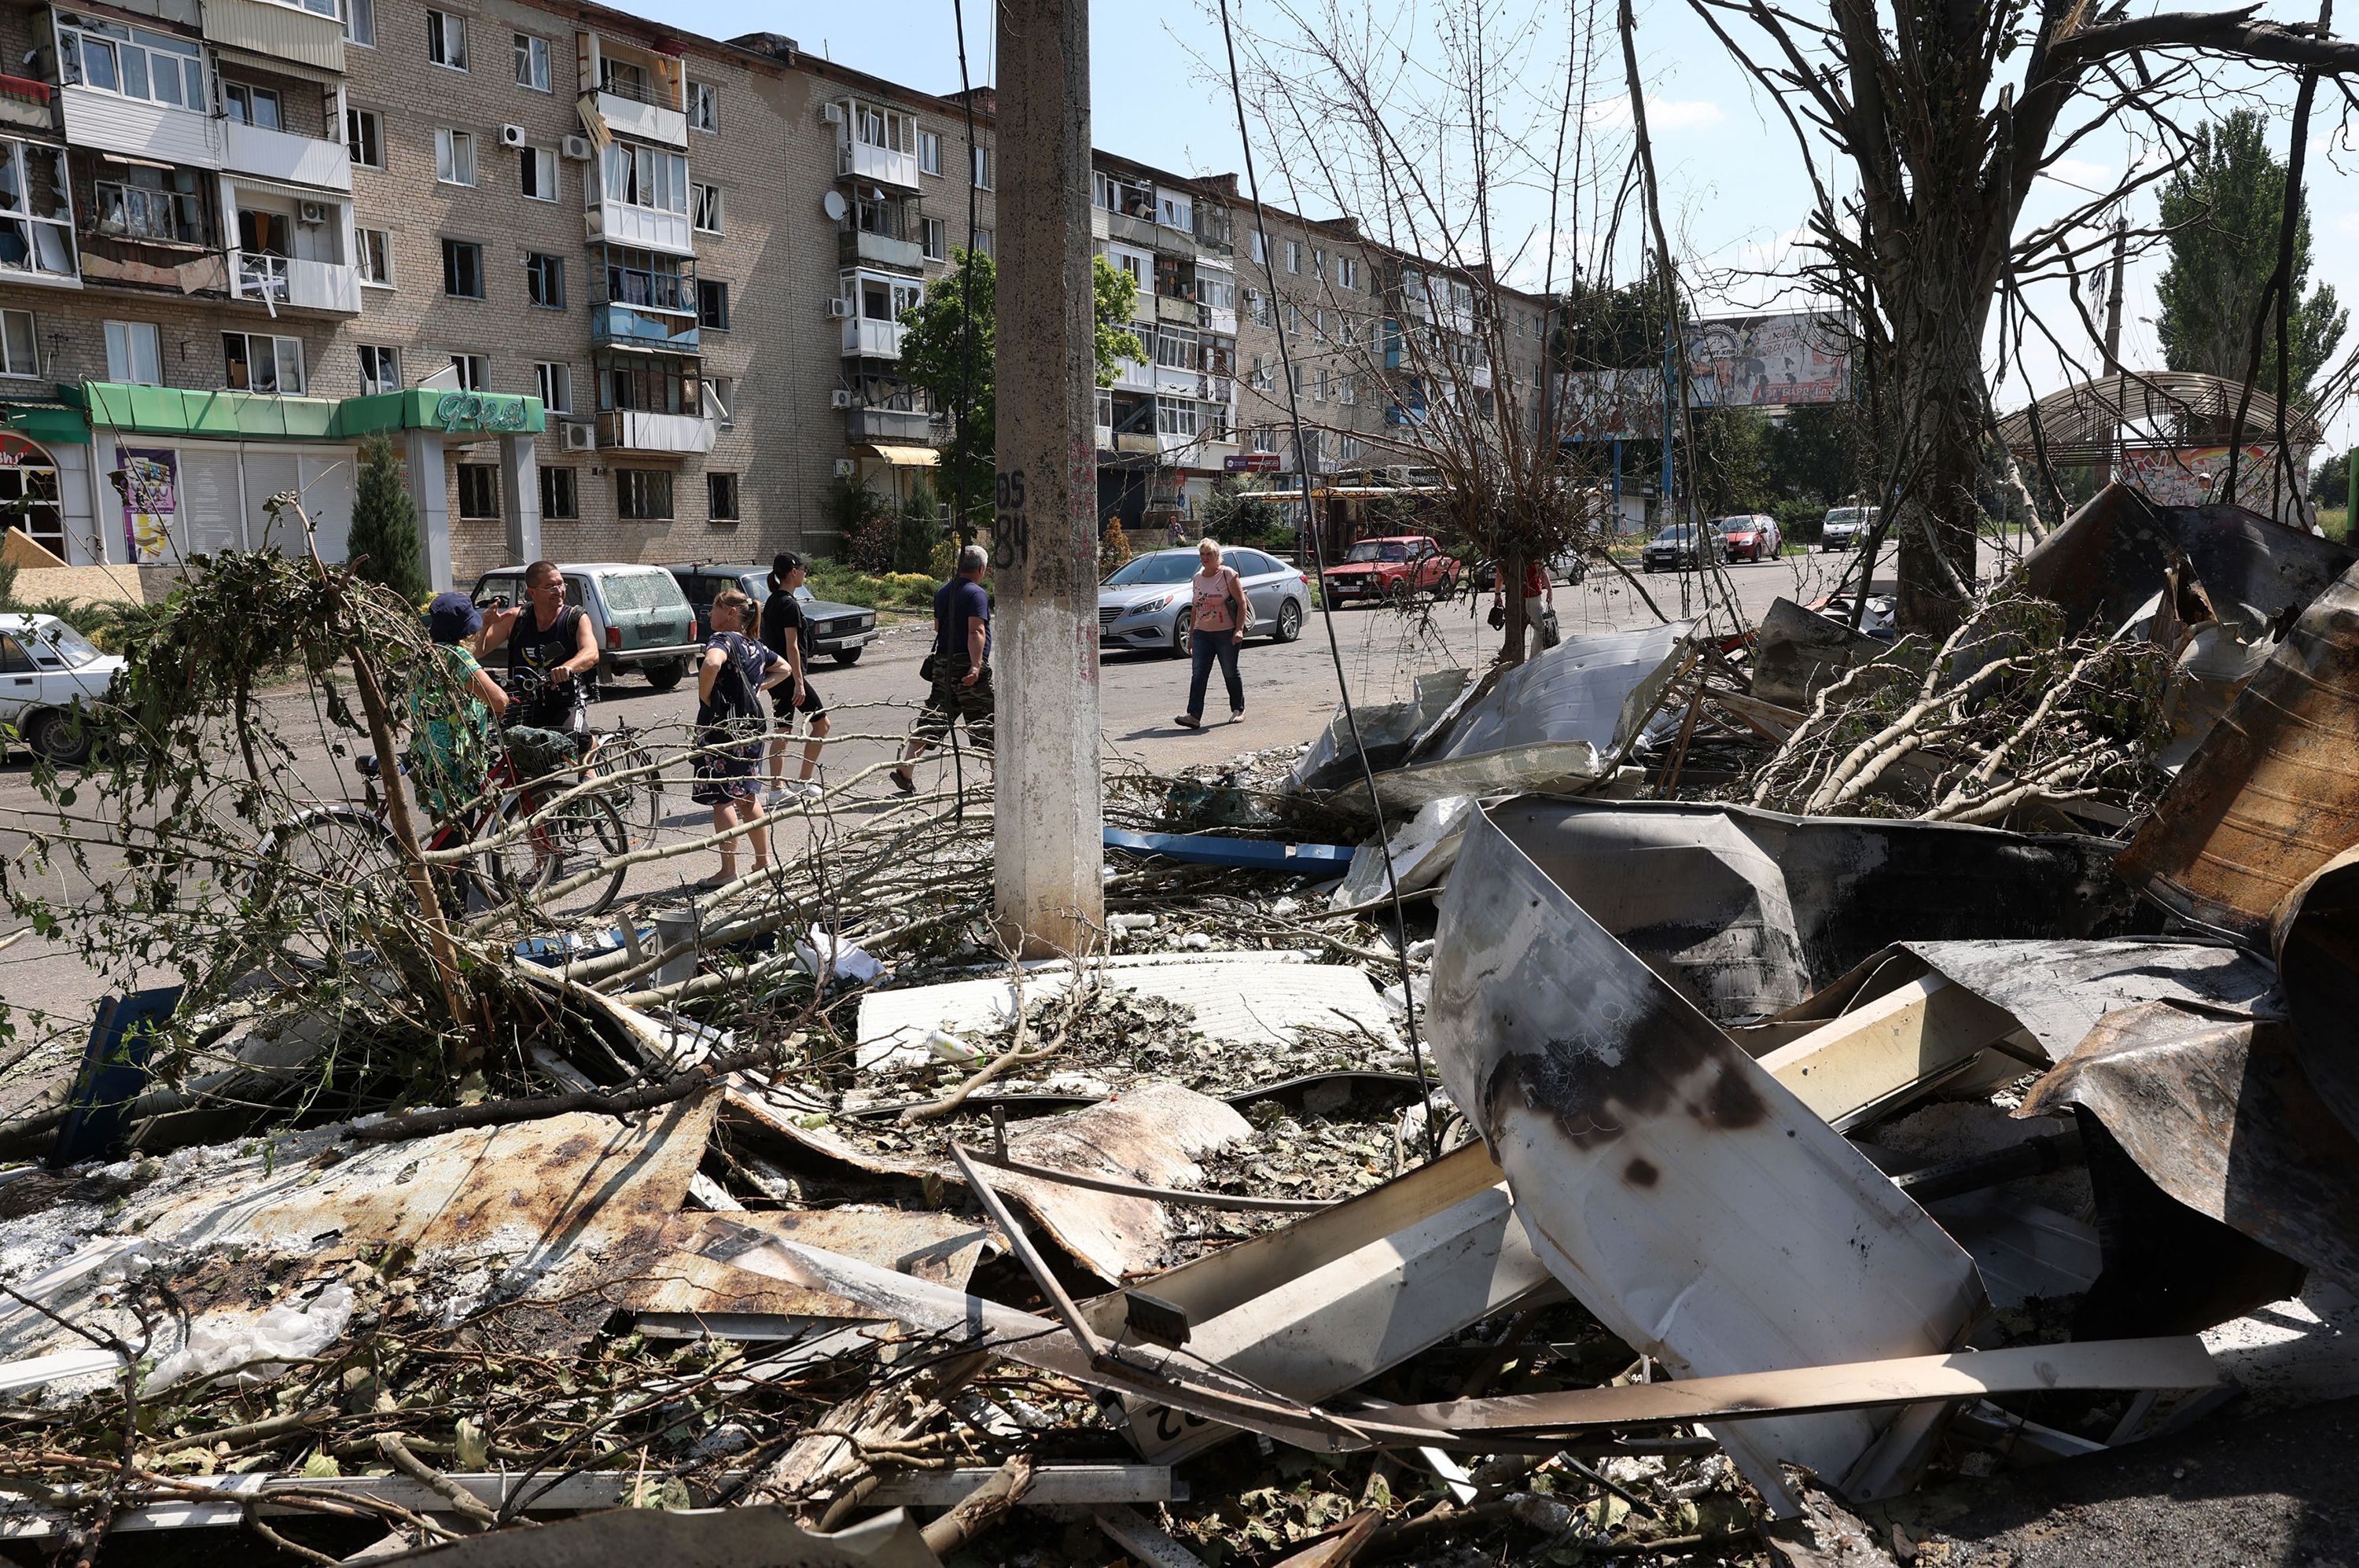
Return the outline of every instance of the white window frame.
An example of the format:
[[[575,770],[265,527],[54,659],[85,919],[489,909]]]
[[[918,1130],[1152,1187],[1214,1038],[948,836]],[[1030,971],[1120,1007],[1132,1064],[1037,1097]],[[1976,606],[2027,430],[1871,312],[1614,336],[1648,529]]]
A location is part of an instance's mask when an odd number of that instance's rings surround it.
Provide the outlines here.
[[[364,228],[356,230],[356,260],[362,287],[391,289],[397,287],[394,272],[395,254],[391,231]],[[374,259],[381,259],[384,265],[384,277],[371,277],[372,248],[376,252]]]
[[[1358,285],[1358,265],[1355,258],[1340,255],[1337,258],[1337,283],[1340,288],[1356,289]]]
[[[345,0],[342,9],[346,41],[357,47],[376,48],[375,0]]]
[[[549,39],[521,31],[513,33],[516,84],[528,90],[553,93]]]
[[[610,143],[597,161],[600,201],[639,206],[651,211],[668,211],[685,217],[690,211],[688,161],[683,154],[642,145],[616,141]]]
[[[211,114],[210,80],[201,49],[188,39],[107,19],[90,27],[69,26],[59,13],[51,13],[58,17],[56,33],[60,80],[88,91],[201,114]],[[143,95],[125,91],[122,55],[126,49],[137,49],[151,58],[145,69],[150,90]],[[111,88],[92,82],[82,59],[94,46],[110,51],[115,85]],[[154,90],[158,78],[152,58],[160,54],[173,60],[179,100],[157,95]],[[194,103],[186,101],[190,93],[190,70],[195,68]]]
[[[285,111],[282,96],[277,90],[243,82],[224,79],[221,82],[221,96],[224,117],[234,122],[250,125],[262,129],[285,130]],[[271,116],[277,124],[264,125],[255,113],[255,106],[266,100],[271,107]],[[230,114],[231,104],[238,104],[243,113]]]
[[[560,253],[527,251],[525,256],[522,269],[526,275],[527,304],[531,309],[563,311],[567,307],[565,258]],[[555,299],[543,300],[533,298],[536,270],[554,282]],[[536,269],[535,262],[546,261],[553,264],[553,270],[547,267]]]
[[[943,170],[942,152],[943,137],[942,133],[920,129],[919,136],[919,162],[921,174],[940,178]]]
[[[1257,265],[1266,266],[1266,247],[1262,232],[1257,227],[1250,235],[1250,251],[1251,260]]]
[[[536,387],[547,412],[563,415],[572,414],[571,365],[563,362],[536,362],[534,366]]]
[[[720,185],[692,180],[690,184],[690,202],[691,228],[698,232],[718,234],[725,234],[726,213],[725,193]],[[709,215],[712,221],[708,223],[703,220]]]
[[[527,146],[519,148],[519,193],[525,200],[554,203],[561,198],[561,166],[554,149]],[[538,191],[526,188],[525,169],[528,167],[533,170],[531,183],[541,188]]]
[[[111,319],[103,322],[108,380],[118,384],[163,386],[160,332],[158,322]],[[142,376],[138,352],[144,343],[149,357],[149,373]]]
[[[261,395],[303,396],[307,388],[302,342],[298,337],[224,330],[222,334],[224,343],[224,365],[226,381],[227,339],[234,337],[245,340],[250,381],[254,365],[259,362],[256,345],[267,344],[267,360],[272,368],[274,387],[266,391],[250,386],[243,390]],[[291,387],[287,385],[291,362],[294,384]]]
[[[736,419],[734,408],[738,377],[719,376],[705,379],[704,388],[708,400],[715,410],[716,427],[719,430],[734,429]]]
[[[986,145],[975,144],[971,148],[971,168],[973,188],[986,191],[995,190],[994,148]]]
[[[397,345],[362,343],[354,345],[359,365],[363,397],[401,391],[400,352]]]
[[[478,184],[480,171],[473,132],[439,126],[435,131],[436,183],[472,188]]]
[[[459,390],[480,393],[488,390],[489,370],[489,356],[478,354],[457,353],[450,356],[451,365],[458,371]]]
[[[921,253],[926,260],[945,262],[949,259],[948,227],[947,220],[933,217],[920,217]]]
[[[65,164],[64,147],[0,137],[0,166],[11,175],[17,203],[15,207],[0,205],[0,220],[19,224],[30,247],[26,265],[6,267],[0,276],[64,279],[76,277],[71,181]],[[53,179],[66,209],[64,216],[34,209],[27,152],[28,146],[37,146],[43,154],[55,159]],[[46,253],[42,245],[43,230],[53,245]],[[49,263],[64,262],[62,266],[42,265],[45,253]]]
[[[347,104],[346,143],[353,166],[382,170],[386,167],[382,116],[377,110]],[[375,153],[374,160],[365,156],[365,150],[373,146]]]
[[[718,84],[689,78],[685,85],[686,117],[690,130],[706,134],[718,134]]]
[[[1286,270],[1290,274],[1299,275],[1301,269],[1300,266],[1302,247],[1299,241],[1292,239],[1283,241]]]
[[[429,8],[426,11],[427,57],[429,65],[461,71],[470,71],[467,18],[463,16]]]

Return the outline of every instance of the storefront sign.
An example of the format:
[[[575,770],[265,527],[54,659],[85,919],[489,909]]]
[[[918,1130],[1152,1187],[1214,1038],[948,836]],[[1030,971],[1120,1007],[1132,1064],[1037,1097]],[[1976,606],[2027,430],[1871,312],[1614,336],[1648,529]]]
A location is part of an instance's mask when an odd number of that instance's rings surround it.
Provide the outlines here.
[[[0,468],[54,468],[55,463],[50,454],[38,443],[12,430],[0,430]]]
[[[1228,473],[1274,473],[1279,470],[1279,455],[1273,452],[1253,452],[1229,455],[1223,459],[1223,470]]]
[[[171,449],[145,449],[119,446],[120,486],[124,502],[128,558],[134,563],[153,564],[165,561],[169,554],[179,496],[178,453]]]
[[[518,396],[455,391],[443,394],[435,406],[435,417],[446,432],[473,431],[499,432],[524,430],[527,422],[527,400]]]

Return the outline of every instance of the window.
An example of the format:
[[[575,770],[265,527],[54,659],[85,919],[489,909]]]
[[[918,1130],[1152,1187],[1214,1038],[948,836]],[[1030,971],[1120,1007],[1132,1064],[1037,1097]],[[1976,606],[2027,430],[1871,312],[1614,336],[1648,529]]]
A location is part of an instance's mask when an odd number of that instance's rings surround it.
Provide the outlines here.
[[[1256,354],[1252,358],[1249,383],[1255,389],[1264,392],[1273,391],[1275,387],[1274,372],[1271,365],[1264,356]]]
[[[929,260],[942,261],[947,259],[947,224],[944,220],[936,218],[921,219],[921,247],[924,257]]]
[[[1313,247],[1310,254],[1311,259],[1310,275],[1324,280],[1326,256],[1322,247]]]
[[[1256,264],[1266,266],[1266,245],[1263,234],[1257,228],[1251,236],[1250,253],[1252,261]]]
[[[106,321],[104,326],[108,379],[113,382],[144,385],[161,385],[159,331],[156,323],[115,321]]]
[[[1298,397],[1304,392],[1305,374],[1302,366],[1297,365],[1288,366],[1288,382],[1290,392]]]
[[[1288,272],[1297,274],[1300,272],[1301,252],[1302,248],[1299,242],[1290,239],[1284,242],[1285,267]]]
[[[280,395],[299,395],[305,388],[302,344],[299,339],[261,333],[224,332],[223,336],[226,384],[230,389]]]
[[[533,305],[560,310],[565,307],[564,264],[562,256],[548,253],[527,253],[525,267],[527,272],[528,299]]]
[[[717,427],[722,430],[734,429],[735,377],[715,377],[708,380],[705,385],[716,419]]]
[[[364,396],[396,392],[401,389],[397,348],[388,345],[362,344],[357,346],[362,390]]]
[[[29,310],[7,309],[0,310],[0,376],[31,377],[38,376],[38,344],[35,319]]]
[[[1356,259],[1349,256],[1338,256],[1336,267],[1336,280],[1339,286],[1349,289],[1358,287],[1358,265]]]
[[[1210,309],[1233,311],[1237,304],[1234,284],[1225,278],[1207,271],[1200,271],[1197,279],[1197,302]]]
[[[977,254],[986,256],[995,256],[995,235],[993,228],[978,227],[973,230],[972,239],[972,248]]]
[[[720,186],[701,183],[691,183],[691,225],[698,231],[715,234],[723,233],[723,194]]]
[[[1256,427],[1251,432],[1251,443],[1253,451],[1259,452],[1277,452],[1276,436],[1274,427]]]
[[[344,10],[346,41],[364,47],[375,47],[376,38],[374,6],[375,0],[346,0]]]
[[[481,392],[488,389],[488,361],[485,355],[473,354],[458,354],[451,356],[451,364],[456,371],[460,391]]]
[[[359,271],[364,284],[387,288],[394,287],[390,232],[373,229],[357,230]]]
[[[718,125],[717,104],[717,91],[714,84],[690,80],[686,85],[686,109],[688,125],[691,130],[706,133],[717,133]]]
[[[539,472],[541,506],[541,515],[545,519],[571,520],[579,518],[579,511],[576,471],[569,467],[540,467]]]
[[[1157,430],[1161,435],[1192,438],[1199,434],[1199,406],[1191,401],[1159,397],[1157,401]]]
[[[72,278],[77,271],[71,238],[71,217],[65,149],[0,139],[0,276],[20,273]],[[186,178],[193,197],[193,175]]]
[[[942,136],[939,132],[919,131],[918,144],[919,166],[922,173],[937,177],[942,174]]]
[[[444,293],[451,297],[485,299],[482,248],[479,243],[445,238],[442,242]]]
[[[685,288],[679,257],[628,247],[608,246],[606,252],[606,301],[638,307],[683,312],[692,309],[692,297]]]
[[[560,414],[572,412],[570,366],[560,363],[540,362],[534,365],[537,392],[548,412]]]
[[[1192,233],[1194,226],[1192,203],[1190,198],[1181,192],[1158,191],[1157,218],[1160,225],[1183,232]]]
[[[973,182],[975,188],[985,190],[993,189],[993,149],[987,147],[976,146],[971,148]]]
[[[553,202],[559,199],[559,165],[555,152],[550,149],[527,147],[519,149],[519,186],[521,193],[526,199]]]
[[[729,295],[727,282],[700,279],[697,284],[698,316],[701,327],[717,331],[726,331],[729,326]]]
[[[1340,376],[1339,401],[1345,406],[1356,404],[1358,377],[1355,372],[1346,371]]]
[[[601,158],[603,200],[606,201],[667,211],[683,214],[689,212],[689,184],[685,156],[647,147],[611,140]]]
[[[203,68],[197,43],[94,18],[82,18],[76,26],[59,22],[60,73],[61,82],[201,113],[210,107]]]
[[[1154,333],[1153,354],[1154,363],[1164,367],[1181,370],[1198,369],[1198,335],[1192,331],[1166,326]]]
[[[615,469],[617,516],[625,520],[669,521],[673,516],[672,474],[663,470]]]
[[[427,13],[428,58],[431,64],[463,71],[468,69],[467,48],[467,26],[465,18],[429,8]]]
[[[223,113],[228,119],[266,129],[283,129],[280,96],[276,91],[245,83],[223,81],[222,90]]]
[[[1360,457],[1363,450],[1361,441],[1357,438],[1348,435],[1341,435],[1339,441],[1339,453],[1342,460],[1347,463]]]
[[[735,521],[739,519],[739,475],[734,473],[708,473],[706,476],[709,518],[713,521]]]
[[[473,133],[439,127],[435,132],[437,182],[473,187],[477,183],[475,151],[475,138]]]
[[[1112,253],[1111,258],[1117,268],[1127,274],[1142,293],[1153,291],[1147,276],[1148,263],[1147,258],[1133,253],[1117,251]]]
[[[1322,367],[1317,374],[1313,394],[1314,400],[1322,403],[1328,400],[1330,389],[1330,371]]]
[[[1299,303],[1289,301],[1287,307],[1287,329],[1289,332],[1299,334],[1302,329],[1302,313]]]
[[[620,353],[603,357],[596,370],[600,410],[618,409],[694,416],[701,413],[697,361],[667,354]]]
[[[514,37],[515,78],[517,84],[539,92],[551,92],[549,42],[545,38],[517,32]]]
[[[492,519],[501,517],[498,471],[495,465],[462,463],[456,466],[460,517],[473,519]]]
[[[346,126],[348,147],[353,162],[357,165],[378,169],[385,168],[381,119],[375,111],[348,107]]]

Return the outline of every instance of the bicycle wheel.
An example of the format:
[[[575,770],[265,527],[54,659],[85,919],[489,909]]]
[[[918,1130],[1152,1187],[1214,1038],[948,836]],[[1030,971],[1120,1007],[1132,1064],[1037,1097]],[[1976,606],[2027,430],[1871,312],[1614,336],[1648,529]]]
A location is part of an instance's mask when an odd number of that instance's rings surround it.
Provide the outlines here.
[[[371,949],[384,922],[409,908],[410,897],[390,831],[372,814],[354,807],[323,807],[301,814],[269,835],[260,847],[247,890],[262,930],[276,932],[278,952],[299,966],[317,970]]]
[[[610,733],[593,756],[592,768],[601,775],[633,775],[605,792],[625,830],[630,849],[646,848],[655,844],[663,814],[663,781],[652,752],[636,732],[625,726]]]
[[[614,802],[600,795],[586,795],[571,800],[482,855],[484,879],[500,902],[517,903],[538,897],[562,881],[625,853],[632,847],[630,832]],[[582,891],[587,899],[582,911],[597,915],[610,907],[627,877],[628,868],[617,866],[599,891],[596,881]],[[510,794],[503,803],[492,825],[493,833],[506,833],[535,808],[521,795]]]

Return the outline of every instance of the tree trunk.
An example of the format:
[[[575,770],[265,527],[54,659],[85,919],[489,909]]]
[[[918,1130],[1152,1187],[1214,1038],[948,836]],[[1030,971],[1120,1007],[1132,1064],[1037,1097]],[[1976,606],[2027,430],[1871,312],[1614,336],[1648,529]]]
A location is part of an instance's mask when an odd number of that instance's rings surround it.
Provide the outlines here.
[[[1886,296],[1890,343],[1885,422],[1897,455],[1902,500],[1887,524],[1887,534],[1898,539],[1897,617],[1902,629],[1943,637],[1961,621],[1973,593],[1981,510],[1978,497],[1987,420],[1980,343],[1994,284],[1977,277],[1970,256],[1920,253],[1912,261],[1906,297]]]

